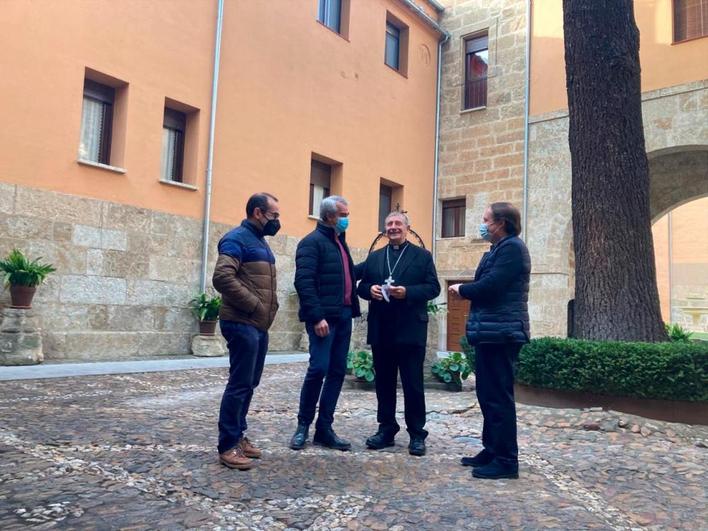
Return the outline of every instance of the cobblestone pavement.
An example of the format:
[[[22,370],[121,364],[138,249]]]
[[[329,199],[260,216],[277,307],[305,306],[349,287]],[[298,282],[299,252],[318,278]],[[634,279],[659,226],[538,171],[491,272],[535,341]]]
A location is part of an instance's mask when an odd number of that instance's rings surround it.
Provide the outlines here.
[[[340,435],[353,441],[353,452],[343,453],[310,446],[294,453],[285,446],[293,430],[304,364],[268,366],[253,401],[249,436],[266,451],[257,468],[244,473],[218,465],[215,448],[217,412],[227,372],[223,369],[6,382],[0,383],[0,529],[38,528],[125,529],[437,529],[707,529],[708,428],[650,421],[613,412],[562,410],[519,405],[520,480],[479,481],[458,464],[460,456],[478,451],[482,418],[472,392],[428,391],[428,455],[420,459],[407,455],[405,434],[399,434],[396,447],[379,452],[364,449],[364,438],[375,430],[375,398],[372,392],[344,389],[334,427]]]

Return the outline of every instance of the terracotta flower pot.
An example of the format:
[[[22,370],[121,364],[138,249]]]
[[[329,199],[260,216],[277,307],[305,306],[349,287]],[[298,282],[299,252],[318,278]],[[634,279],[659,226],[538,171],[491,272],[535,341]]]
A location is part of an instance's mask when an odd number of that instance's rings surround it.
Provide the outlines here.
[[[11,303],[11,308],[27,309],[31,308],[32,300],[36,291],[36,286],[10,285]]]
[[[199,321],[199,331],[200,335],[210,336],[214,336],[216,328],[217,320],[211,320],[209,321]]]

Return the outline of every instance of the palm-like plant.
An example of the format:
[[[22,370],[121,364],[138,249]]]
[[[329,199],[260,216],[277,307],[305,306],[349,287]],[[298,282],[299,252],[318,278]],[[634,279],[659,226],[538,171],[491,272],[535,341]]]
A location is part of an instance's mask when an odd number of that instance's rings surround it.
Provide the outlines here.
[[[57,270],[50,264],[44,264],[40,263],[41,257],[31,261],[18,249],[13,249],[5,260],[0,260],[0,269],[4,274],[4,281],[5,285],[18,286],[35,287],[41,284],[49,274]]]
[[[217,295],[212,297],[208,294],[203,292],[192,299],[189,304],[193,314],[199,321],[214,321],[218,319],[220,307],[221,307],[222,301],[221,297]]]

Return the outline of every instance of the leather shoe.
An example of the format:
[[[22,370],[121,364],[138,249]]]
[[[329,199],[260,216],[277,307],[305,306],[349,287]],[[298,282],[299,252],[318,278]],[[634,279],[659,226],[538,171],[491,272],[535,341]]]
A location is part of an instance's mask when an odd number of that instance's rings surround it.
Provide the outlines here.
[[[338,450],[343,451],[347,451],[351,449],[351,443],[338,437],[332,428],[324,430],[316,430],[313,439],[313,443],[316,445]]]
[[[393,436],[379,430],[377,433],[371,436],[366,439],[366,444],[367,448],[376,450],[380,450],[387,447],[395,446],[394,437]]]
[[[507,464],[499,462],[495,457],[489,464],[474,468],[472,472],[473,477],[483,479],[518,479],[518,464]]]
[[[425,443],[423,439],[411,439],[408,448],[410,455],[419,456],[424,456],[426,452],[426,448]]]
[[[473,457],[462,457],[461,462],[462,466],[467,466],[478,467],[486,465],[490,463],[494,459],[494,455],[490,452],[484,449]]]
[[[305,446],[308,436],[309,426],[299,423],[295,433],[292,437],[290,441],[290,448],[294,450],[301,450]]]

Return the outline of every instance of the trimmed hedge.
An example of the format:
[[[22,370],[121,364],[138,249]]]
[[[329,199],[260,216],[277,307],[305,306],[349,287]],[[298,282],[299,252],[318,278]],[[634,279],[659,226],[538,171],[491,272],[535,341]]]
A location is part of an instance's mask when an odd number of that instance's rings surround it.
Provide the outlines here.
[[[544,388],[581,391],[608,395],[670,400],[708,401],[708,344],[668,343],[608,342],[552,338],[541,338],[530,341],[520,353],[517,376],[518,383]]]

